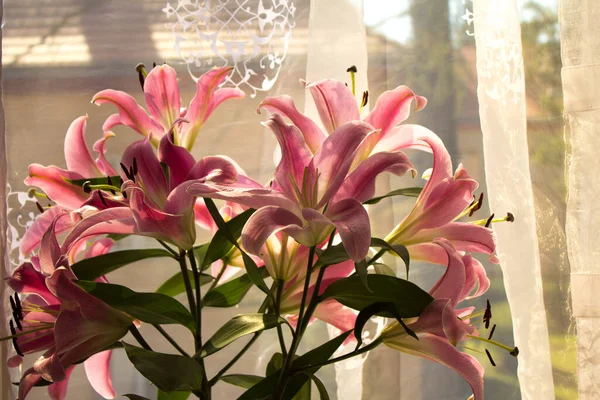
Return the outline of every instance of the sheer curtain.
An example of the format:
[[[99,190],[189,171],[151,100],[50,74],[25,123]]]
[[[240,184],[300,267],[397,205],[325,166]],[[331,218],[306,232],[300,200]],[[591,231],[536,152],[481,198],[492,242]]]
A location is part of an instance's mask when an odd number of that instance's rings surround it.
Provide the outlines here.
[[[577,341],[579,388],[579,399],[592,399],[600,397],[600,302],[600,266],[597,261],[600,250],[597,243],[599,216],[597,200],[600,191],[600,182],[598,178],[598,159],[596,150],[600,144],[600,98],[598,94],[600,86],[600,57],[597,50],[600,40],[600,28],[596,22],[600,12],[600,4],[595,1],[560,0],[561,42],[562,46],[564,105],[569,131],[568,137],[570,146],[568,170],[569,196],[567,208],[567,235],[569,250],[569,258],[572,268],[571,281],[573,297],[573,312],[577,325]]]
[[[593,0],[562,0],[560,6],[563,80],[542,89],[563,92],[569,128],[569,201],[567,211],[562,189],[554,194],[552,182],[564,185],[561,109],[547,114],[539,113],[540,103],[528,74],[542,75],[522,62],[540,55],[527,52],[521,5],[546,4],[552,12],[552,1],[484,0],[287,0],[295,9],[289,42],[277,42],[284,55],[277,73],[267,89],[249,92],[244,104],[227,104],[215,114],[203,129],[204,146],[197,148],[195,156],[219,153],[239,157],[248,174],[265,181],[272,166],[275,141],[258,123],[265,118],[253,111],[264,96],[291,94],[299,108],[316,117],[312,102],[297,80],[311,81],[331,77],[347,81],[346,67],[357,65],[357,90],[369,90],[371,104],[380,93],[404,83],[430,100],[426,110],[411,117],[411,122],[425,125],[443,137],[456,163],[462,162],[489,197],[489,209],[479,212],[514,213],[514,224],[497,224],[501,267],[485,264],[494,285],[490,293],[498,326],[494,339],[519,346],[518,381],[514,378],[518,361],[490,348],[499,366],[492,369],[485,355],[476,355],[486,369],[486,399],[574,399],[577,385],[570,358],[575,329],[570,310],[569,261],[572,267],[573,307],[578,337],[579,399],[599,397],[598,363],[599,339],[598,269],[594,264],[597,215],[593,208],[599,192],[596,187],[597,95],[599,29],[594,24],[600,14],[600,5]],[[189,74],[208,67],[201,56],[198,64],[184,65],[181,54],[195,49],[168,25],[166,0],[105,1],[63,0],[41,5],[35,0],[8,1],[3,46],[4,107],[0,111],[0,124],[3,128],[5,109],[7,128],[0,138],[1,278],[22,260],[17,249],[19,237],[36,209],[22,182],[30,162],[62,165],[62,139],[68,123],[77,116],[89,113],[88,142],[96,139],[108,110],[89,105],[90,95],[107,87],[128,91],[142,99],[133,67],[137,62],[167,61],[178,70],[184,101],[191,99],[193,83]],[[320,373],[333,399],[465,399],[470,391],[458,375],[438,365],[380,348],[365,358],[322,369]],[[122,354],[113,358],[114,379],[118,394],[134,391],[152,398],[155,390],[130,367]],[[387,200],[371,210],[376,222],[376,234],[385,235],[412,205],[407,199]],[[262,374],[276,338],[265,334],[233,372]],[[174,272],[157,263],[147,263],[138,267],[134,289],[150,291]],[[211,313],[207,336],[236,313],[253,312],[261,300],[259,294],[250,292],[248,307]],[[19,372],[4,368],[11,347],[4,341],[0,347],[2,366],[1,399],[14,399],[10,381],[18,379]],[[68,399],[95,398],[80,368],[75,369]],[[440,269],[414,263],[410,278],[426,286],[439,277]],[[134,134],[123,129],[109,146],[109,153],[117,154]],[[241,390],[219,383],[217,398],[236,398]],[[317,324],[309,339],[319,344],[330,332]],[[382,191],[416,183],[392,179],[381,182]],[[428,155],[413,153],[420,172],[431,165]],[[0,284],[0,314],[6,315],[7,294],[5,286]],[[136,267],[111,275],[115,282],[130,278]],[[227,360],[240,348],[233,345],[216,356]],[[543,12],[538,20],[543,28],[555,23]],[[554,38],[542,35],[535,42],[541,48]],[[31,394],[32,399],[48,397],[42,388]],[[7,324],[1,323],[0,336],[6,335]],[[173,328],[170,333],[176,337],[185,333]],[[254,8],[260,1],[242,2]],[[129,244],[148,247],[148,241]],[[170,1],[171,8],[183,2]]]

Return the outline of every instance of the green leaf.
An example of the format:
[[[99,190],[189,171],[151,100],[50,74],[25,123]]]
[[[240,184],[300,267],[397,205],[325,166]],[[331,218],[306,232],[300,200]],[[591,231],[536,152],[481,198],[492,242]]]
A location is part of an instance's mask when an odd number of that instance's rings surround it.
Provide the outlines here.
[[[126,397],[131,400],[151,400],[147,398],[136,394],[124,394],[123,397]]]
[[[147,350],[138,347],[123,343],[127,356],[136,369],[159,389],[164,392],[187,391],[195,392],[203,390],[201,387],[203,374],[203,370],[199,363],[192,358],[177,355],[160,353]]]
[[[283,318],[270,314],[255,313],[253,314],[244,314],[236,316],[223,325],[203,346],[201,350],[197,353],[195,357],[205,357],[214,353],[232,343],[236,340],[244,336],[261,331],[271,329],[284,322]]]
[[[125,238],[131,235],[127,234],[108,234],[106,237],[115,241],[115,242]]]
[[[293,400],[310,400],[311,398],[311,383],[310,376],[307,376],[306,382],[295,395],[294,394]],[[286,389],[286,393],[288,392]]]
[[[375,247],[384,248],[391,251],[397,255],[402,258],[406,266],[406,270],[407,280],[409,275],[410,259],[409,251],[405,246],[401,244],[397,244],[391,245],[382,239],[376,238],[371,238],[371,246]]]
[[[378,302],[370,305],[361,310],[356,319],[354,330],[354,335],[357,340],[357,350],[362,343],[362,332],[365,324],[375,315],[381,315],[394,318],[404,327],[408,334],[418,340],[418,338],[415,333],[406,326],[393,303],[389,302]]]
[[[283,367],[284,359],[283,355],[279,352],[275,352],[272,356],[266,368],[266,374],[267,376],[272,374],[279,370]]]
[[[84,281],[75,281],[81,287],[89,293],[115,308],[124,312],[141,321],[153,324],[179,324],[187,327],[190,331],[194,332],[195,328],[194,319],[186,308],[176,300],[171,297],[162,294],[154,293],[141,293],[135,292],[121,285]]]
[[[227,375],[220,377],[220,380],[233,385],[246,389],[250,388],[259,382],[263,379],[263,377],[254,375],[234,374],[230,374],[232,375]]]
[[[333,246],[327,248],[318,254],[318,260],[315,266],[327,266],[337,264],[345,261],[349,259],[350,257],[345,249],[341,243],[340,244]]]
[[[193,253],[198,265],[200,266],[202,270],[207,269],[201,267],[203,265],[206,254],[207,251],[210,244],[211,243],[204,243],[204,244],[193,247]]]
[[[272,295],[262,276],[262,274],[255,263],[241,248],[237,242],[237,240],[230,231],[229,228],[223,219],[211,198],[204,198],[205,204],[219,229],[230,242],[240,250],[244,263],[245,268],[248,275],[253,284],[270,297],[272,297]]]
[[[389,302],[394,304],[401,318],[418,317],[426,307],[433,299],[429,294],[416,285],[408,281],[396,277],[373,274],[369,274],[367,278],[369,285],[374,291],[370,292],[366,289],[358,276],[352,276],[341,279],[329,285],[321,297],[322,299],[333,298],[339,302],[349,307],[360,311],[374,303],[381,302],[385,303]]]
[[[374,263],[373,266],[375,270],[376,274],[391,276],[395,277],[396,275],[395,271],[390,267],[384,264],[380,263]]]
[[[212,263],[225,257],[235,245],[228,239],[228,236],[225,230],[219,229],[215,234],[207,248],[206,254],[201,265],[203,270],[209,267]],[[226,230],[230,233],[232,238],[237,242],[241,234],[242,229],[247,221],[254,212],[254,209],[249,209],[233,218],[225,224]]]
[[[395,190],[390,192],[385,195],[372,198],[362,203],[365,204],[375,204],[386,198],[400,195],[410,197],[418,197],[421,192],[424,189],[420,187],[411,187],[405,188]]]
[[[90,258],[85,259],[75,263],[71,267],[78,279],[85,280],[93,280],[117,269],[134,262],[144,259],[162,257],[168,257],[172,258],[171,254],[165,250],[161,249],[140,249],[138,250],[126,250],[113,252]]]
[[[320,397],[321,400],[330,400],[326,387],[320,379],[314,375],[310,376],[318,390]]]
[[[352,331],[347,331],[333,339],[307,353],[299,357],[292,362],[292,370],[298,370],[327,361],[340,346]],[[263,379],[241,395],[237,400],[250,400],[263,399],[272,394],[277,384],[281,370],[278,370]],[[301,374],[297,374],[290,378],[288,385],[284,394],[283,398],[290,399],[305,385],[309,378],[305,372]],[[313,374],[317,372],[320,367],[314,367],[306,370],[307,374]]]
[[[157,395],[157,400],[187,400],[190,394],[190,391],[186,391],[164,392],[159,389],[158,388]]]
[[[368,265],[366,261],[362,259],[362,261],[353,263],[355,264],[355,270],[357,275],[360,279],[365,288],[370,292],[372,292],[368,284],[367,277],[368,273],[367,268],[368,270]]]
[[[71,180],[64,178],[64,180],[74,185],[81,187],[84,183],[89,181],[91,185],[109,185],[109,179],[106,177],[97,177],[95,178],[90,178]],[[120,176],[116,175],[110,177],[111,184],[116,187],[121,187],[123,182]]]
[[[244,297],[253,285],[252,281],[248,275],[249,274],[244,274],[244,275],[218,286],[207,292],[202,302],[203,306],[216,307],[230,307],[238,304]],[[268,274],[267,268],[260,268],[261,274],[266,277]]]
[[[155,292],[158,293],[173,297],[181,293],[185,292],[185,286],[183,278],[183,274],[180,272],[178,272],[170,278],[165,281]],[[200,284],[201,286],[212,281],[214,279],[212,276],[205,274],[200,274]],[[188,269],[188,276],[192,285],[194,285],[195,281],[194,275],[192,271]]]

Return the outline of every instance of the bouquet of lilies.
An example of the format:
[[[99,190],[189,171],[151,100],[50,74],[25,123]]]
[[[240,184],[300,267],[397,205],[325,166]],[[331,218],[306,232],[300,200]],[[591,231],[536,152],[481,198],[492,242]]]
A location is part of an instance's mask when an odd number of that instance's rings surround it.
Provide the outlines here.
[[[131,94],[104,89],[93,97],[94,104],[108,103],[118,111],[107,118],[91,155],[85,140],[86,116],[75,119],[67,130],[64,145],[66,168],[31,164],[26,182],[31,194],[50,206],[38,205],[40,213],[23,237],[21,252],[31,260],[19,266],[5,282],[12,289],[10,335],[16,354],[7,361],[10,368],[21,366],[25,354],[43,352],[23,373],[18,385],[19,399],[23,400],[34,387],[46,386],[52,399],[64,399],[71,371],[82,362],[91,386],[107,400],[116,397],[109,370],[112,351],[124,351],[135,368],[157,387],[163,399],[173,394],[211,399],[211,388],[220,381],[246,389],[238,399],[298,399],[314,385],[322,399],[328,399],[327,390],[318,376],[320,367],[363,354],[381,345],[446,365],[467,380],[475,400],[483,399],[483,368],[475,358],[465,352],[465,341],[476,340],[497,345],[516,356],[518,350],[492,341],[481,337],[472,319],[483,315],[483,329],[489,329],[491,310],[461,306],[461,301],[483,295],[490,285],[483,266],[470,254],[483,253],[496,263],[493,222],[512,220],[512,215],[463,222],[482,206],[482,196],[476,196],[477,183],[460,164],[455,171],[441,138],[423,126],[403,124],[411,112],[425,108],[427,100],[403,85],[380,95],[370,113],[363,112],[369,93],[357,99],[354,81],[355,67],[349,68],[352,86],[332,79],[303,84],[312,95],[320,117],[320,124],[299,112],[290,96],[266,97],[259,107],[271,115],[263,124],[274,133],[282,153],[269,182],[256,182],[233,159],[219,154],[196,159],[190,152],[206,120],[223,101],[245,97],[239,89],[220,86],[231,70],[227,67],[210,70],[197,81],[197,92],[187,107],[182,107],[176,73],[166,64],[147,70],[137,67],[147,109],[137,104]],[[151,293],[141,293],[107,280],[107,274],[130,263],[156,257],[172,260],[180,271]],[[385,238],[372,237],[367,206],[392,195],[417,198],[412,209]],[[226,373],[263,332],[275,328],[281,349],[272,355],[265,376]],[[399,175],[417,172],[402,150],[416,149],[433,154],[433,167],[424,174],[425,186],[396,189],[385,195],[376,196],[376,177],[383,173]],[[209,307],[236,307],[254,285],[265,297],[256,313],[237,315],[203,339],[203,310]],[[105,156],[106,143],[116,125],[125,125],[143,137],[127,146],[118,165],[111,165]],[[428,291],[409,281],[409,264],[412,259],[437,264],[446,270]],[[339,329],[339,335],[300,355],[299,346],[316,318]],[[156,248],[110,251],[116,241],[133,234],[156,239]],[[209,367],[211,356],[239,339],[247,343],[227,365]],[[189,353],[162,328],[169,323],[186,327],[195,352]],[[173,347],[172,353],[155,352],[143,335],[145,329],[156,329]],[[380,318],[386,325],[378,336],[363,343],[363,329],[371,318]],[[400,276],[381,260],[385,252],[400,258],[407,268]],[[196,243],[197,228],[210,231],[213,238],[205,244]],[[351,343],[352,350],[334,358],[336,350]],[[130,399],[143,399],[140,395],[126,394]]]

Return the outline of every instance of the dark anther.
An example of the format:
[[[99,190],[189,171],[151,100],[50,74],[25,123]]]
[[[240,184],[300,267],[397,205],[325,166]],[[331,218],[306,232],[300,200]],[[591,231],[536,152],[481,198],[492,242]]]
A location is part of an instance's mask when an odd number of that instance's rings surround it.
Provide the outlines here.
[[[485,328],[488,329],[492,316],[491,304],[490,303],[488,299],[485,311],[483,317],[483,321],[485,325]]]
[[[517,357],[519,355],[519,351],[518,347],[515,346],[514,348],[509,354],[515,357]]]
[[[485,227],[488,229],[491,224],[494,217],[494,214],[492,214],[488,219],[486,222]]]
[[[89,181],[85,181],[82,186],[83,191],[86,193],[90,193],[92,191],[91,186],[90,188],[91,182]]]
[[[13,317],[19,331],[22,331],[23,329],[23,328],[20,321],[19,316],[16,312],[13,312]]]
[[[488,340],[491,340],[495,331],[496,327],[496,324],[493,325],[488,337]]]
[[[22,311],[22,306],[18,293],[14,293],[14,297],[16,305],[20,312]]]
[[[349,67],[346,72],[350,72],[357,73],[357,67],[354,65],[353,65]]]
[[[507,215],[506,220],[509,222],[514,222],[515,220],[514,215],[512,213],[508,212]]]
[[[9,322],[10,332],[11,330],[11,335],[13,335],[12,342],[13,342],[13,346],[15,350],[19,356],[24,357],[24,355],[20,350],[17,342],[17,338],[13,336],[15,336],[17,334],[15,330],[14,325],[12,320],[10,320]]]
[[[132,171],[133,171],[132,175],[135,179],[135,177],[138,173],[137,162],[135,157],[133,157],[133,162]]]
[[[44,210],[42,206],[39,202],[36,202],[36,205],[37,209],[41,212],[39,213],[44,213]]]
[[[471,210],[469,214],[469,217],[471,217],[475,212],[479,210],[482,206],[484,195],[484,193],[482,192],[479,197],[477,201],[477,203]]]
[[[127,195],[125,191],[120,192],[122,193],[123,197],[123,198],[127,199]]]
[[[368,91],[364,91],[361,103],[361,107],[365,107],[366,106],[368,102],[368,98],[369,94]]]
[[[108,185],[111,185],[112,187],[112,181],[110,177],[111,176],[107,176],[107,181]],[[116,192],[115,191],[111,189],[110,191],[112,195],[116,195]]]
[[[10,302],[11,308],[13,311],[14,312],[18,310],[17,306],[13,298],[11,297],[13,296],[9,296],[9,300]]]
[[[348,86],[348,84],[346,83],[344,83],[347,88]]]
[[[134,180],[128,169],[127,169],[123,163],[120,163],[121,168],[124,173],[129,180]]]
[[[110,208],[108,204],[107,204],[103,195],[101,191],[98,191],[98,195],[100,199],[100,200],[103,204],[105,207]]]
[[[157,65],[156,62],[153,62],[153,67],[154,69]]]
[[[144,85],[145,81],[144,71],[145,65],[141,63],[136,65],[136,70],[138,73],[138,77],[142,90],[144,89]]]
[[[496,365],[496,364],[493,359],[490,353],[486,348],[485,350],[486,354],[488,357],[491,364],[491,365],[495,367]]]

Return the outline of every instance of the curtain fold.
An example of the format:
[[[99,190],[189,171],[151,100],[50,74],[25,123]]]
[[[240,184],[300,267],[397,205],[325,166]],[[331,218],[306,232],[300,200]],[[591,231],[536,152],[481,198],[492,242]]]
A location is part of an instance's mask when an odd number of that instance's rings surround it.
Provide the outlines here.
[[[513,224],[495,224],[498,237],[497,252],[501,262],[507,296],[511,309],[515,344],[520,348],[518,374],[523,399],[555,399],[545,307],[544,303],[533,194],[529,166],[527,134],[525,86],[523,68],[521,33],[517,0],[500,1],[476,0],[473,5],[477,62],[479,111],[483,136],[486,179],[488,196],[491,210],[499,215],[510,211],[517,218]]]
[[[562,78],[564,97],[564,111],[568,124],[570,151],[568,155],[568,193],[566,229],[569,259],[571,267],[572,306],[577,328],[577,359],[580,400],[600,398],[600,303],[600,265],[597,261],[600,251],[597,242],[600,213],[596,202],[600,193],[600,182],[598,174],[599,161],[597,151],[600,141],[600,55],[598,51],[600,43],[600,27],[597,22],[600,15],[600,3],[594,0],[560,0],[559,5],[559,21],[561,34]]]

